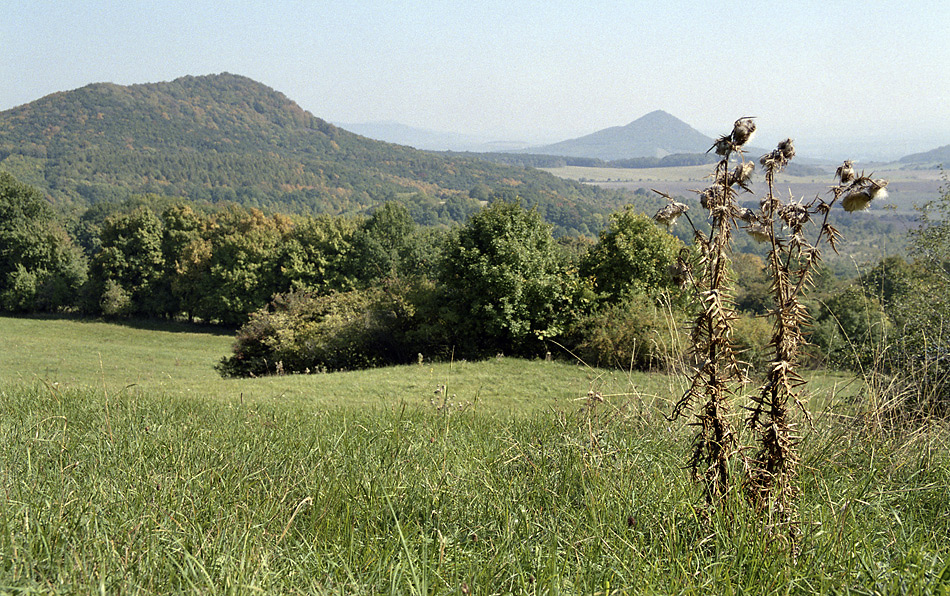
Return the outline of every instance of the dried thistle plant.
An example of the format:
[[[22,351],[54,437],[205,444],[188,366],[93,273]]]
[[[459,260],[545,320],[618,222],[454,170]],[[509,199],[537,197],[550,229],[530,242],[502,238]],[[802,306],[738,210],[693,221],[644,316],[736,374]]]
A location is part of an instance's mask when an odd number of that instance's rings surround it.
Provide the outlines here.
[[[812,285],[815,268],[821,260],[820,243],[827,242],[835,251],[840,234],[828,221],[833,205],[840,200],[846,212],[866,208],[873,199],[885,196],[887,181],[856,175],[851,161],[846,161],[836,171],[837,185],[831,188],[832,198],[828,202],[818,197],[809,202],[781,201],[775,195],[775,175],[782,170],[794,154],[790,140],[762,158],[768,190],[762,201],[758,221],[762,223],[771,245],[768,262],[774,308],[771,312],[773,331],[769,346],[772,353],[764,382],[753,397],[747,423],[756,438],[757,452],[749,460],[748,493],[755,503],[778,516],[773,522],[795,529],[795,498],[799,491],[796,482],[798,455],[796,429],[789,416],[790,404],[796,404],[807,418],[809,414],[800,399],[805,381],[798,372],[800,348],[806,343],[803,333],[811,318],[800,298]],[[805,225],[821,218],[816,237],[809,242]],[[762,230],[749,231],[757,236]]]
[[[767,194],[761,199],[759,211],[737,206],[736,195],[747,190],[755,165],[745,160],[742,147],[756,129],[751,117],[736,120],[732,133],[718,138],[712,149],[722,157],[713,176],[713,184],[698,193],[702,207],[707,210],[711,229],[709,238],[693,227],[699,257],[695,273],[683,254],[671,270],[681,283],[692,284],[697,296],[698,312],[693,322],[691,354],[694,362],[689,387],[674,407],[670,419],[676,419],[688,411],[694,411],[696,431],[689,463],[693,476],[703,482],[706,501],[711,505],[731,487],[730,461],[740,457],[748,495],[757,506],[779,516],[769,521],[769,530],[775,523],[794,528],[797,467],[799,460],[795,427],[789,416],[790,405],[797,404],[807,418],[808,414],[800,399],[805,381],[797,371],[809,315],[800,298],[812,285],[815,268],[821,260],[820,243],[827,242],[834,250],[841,234],[827,221],[833,205],[840,200],[846,212],[866,208],[872,200],[886,196],[887,181],[856,175],[849,160],[836,170],[837,183],[828,202],[818,197],[809,202],[780,199],[775,192],[775,177],[796,156],[793,141],[788,138],[760,159],[767,185]],[[742,448],[731,422],[731,396],[747,382],[730,341],[733,321],[737,318],[731,300],[732,281],[728,274],[733,229],[741,227],[757,241],[769,243],[768,270],[771,280],[773,332],[769,346],[772,355],[765,372],[765,380],[752,397],[746,422],[756,440],[755,448]],[[668,205],[657,214],[657,220],[665,224],[677,210]],[[808,240],[808,228],[818,224],[815,240]],[[734,154],[740,161],[731,173],[729,161]],[[661,193],[673,205],[679,205],[668,195]]]
[[[756,126],[751,118],[740,118],[734,125],[732,133],[719,138],[713,148],[722,159],[718,162],[711,186],[697,192],[702,206],[708,213],[711,234],[707,237],[693,226],[695,245],[698,249],[698,262],[695,268],[687,264],[687,254],[681,253],[673,272],[681,282],[690,283],[697,295],[698,311],[691,325],[691,346],[689,352],[693,364],[689,387],[674,407],[670,419],[677,419],[687,411],[694,412],[696,429],[689,464],[693,477],[703,483],[707,504],[712,505],[731,487],[730,462],[738,450],[737,432],[731,421],[731,399],[737,386],[747,381],[731,341],[733,323],[737,318],[732,299],[732,281],[729,276],[733,232],[742,213],[735,198],[740,190],[746,190],[754,167],[743,159],[742,146],[751,138]],[[735,171],[730,172],[730,159],[735,153],[740,159]],[[656,218],[662,223],[667,219],[666,206]],[[677,204],[667,195],[660,193],[671,201],[671,205]]]

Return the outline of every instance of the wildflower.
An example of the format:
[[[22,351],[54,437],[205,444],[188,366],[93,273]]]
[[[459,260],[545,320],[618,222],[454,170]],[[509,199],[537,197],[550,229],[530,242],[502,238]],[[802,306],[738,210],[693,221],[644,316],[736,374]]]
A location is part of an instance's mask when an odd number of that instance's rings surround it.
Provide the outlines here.
[[[654,219],[668,228],[675,224],[676,219],[688,209],[687,205],[674,201],[672,201],[662,208],[655,214]]]

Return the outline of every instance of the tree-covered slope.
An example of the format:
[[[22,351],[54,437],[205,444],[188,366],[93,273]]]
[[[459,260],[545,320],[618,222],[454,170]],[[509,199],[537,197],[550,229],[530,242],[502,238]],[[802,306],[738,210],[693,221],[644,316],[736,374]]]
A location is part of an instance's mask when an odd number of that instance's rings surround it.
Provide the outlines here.
[[[124,86],[102,83],[52,95],[0,113],[0,168],[48,193],[56,201],[83,205],[145,192],[178,195],[197,200],[230,200],[251,206],[303,212],[352,212],[405,193],[419,193],[436,198],[467,194],[475,187],[514,190],[530,204],[585,204],[584,211],[603,201],[596,190],[529,169],[508,167],[465,156],[441,155],[368,139],[331,125],[307,112],[284,95],[248,78],[227,74],[180,78],[170,82]]]

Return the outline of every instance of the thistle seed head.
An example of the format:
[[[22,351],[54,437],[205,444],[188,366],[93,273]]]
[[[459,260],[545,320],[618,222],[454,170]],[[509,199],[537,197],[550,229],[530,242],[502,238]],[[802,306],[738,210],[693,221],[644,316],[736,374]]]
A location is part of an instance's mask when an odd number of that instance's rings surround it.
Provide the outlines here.
[[[731,137],[732,142],[736,147],[740,147],[746,144],[754,135],[756,127],[752,117],[744,117],[735,121]]]
[[[735,148],[731,139],[731,135],[727,135],[718,138],[711,149],[712,150],[714,149],[716,154],[723,157],[728,157],[729,155]]]
[[[842,184],[847,184],[855,179],[855,172],[853,168],[853,162],[850,160],[845,160],[843,164],[837,168],[835,175]]]
[[[854,180],[849,190],[842,200],[842,205],[845,210],[849,212],[864,210],[868,208],[872,200],[886,198],[888,181],[884,179],[872,179],[862,175]]]
[[[800,203],[789,203],[780,209],[780,216],[787,225],[791,228],[799,228],[810,220],[810,213],[806,207]]]
[[[851,212],[863,210],[867,209],[871,202],[872,198],[870,194],[867,190],[854,190],[845,195],[842,201],[842,205],[845,211]]]
[[[687,205],[674,201],[672,201],[662,208],[655,214],[654,219],[659,223],[664,225],[668,228],[675,224],[676,219],[688,209]]]
[[[719,184],[715,184],[700,192],[700,201],[703,208],[711,211],[722,206],[724,202],[725,195],[724,188]]]
[[[785,158],[786,162],[792,159],[795,155],[795,151],[792,139],[788,138],[778,143],[778,149],[782,154]]]
[[[791,139],[785,139],[779,143],[777,148],[764,156],[760,159],[760,163],[768,170],[773,171],[781,170],[785,168],[790,160],[795,156],[795,150]]]
[[[886,188],[888,184],[888,181],[884,179],[874,179],[868,187],[868,192],[872,200],[885,199],[888,195]]]
[[[765,225],[758,221],[754,221],[745,228],[748,234],[758,243],[766,242],[770,240],[768,229]]]
[[[751,190],[747,186],[751,178],[755,168],[754,164],[751,162],[744,162],[744,163],[737,165],[731,176],[729,181],[730,185],[737,185],[747,191]]]

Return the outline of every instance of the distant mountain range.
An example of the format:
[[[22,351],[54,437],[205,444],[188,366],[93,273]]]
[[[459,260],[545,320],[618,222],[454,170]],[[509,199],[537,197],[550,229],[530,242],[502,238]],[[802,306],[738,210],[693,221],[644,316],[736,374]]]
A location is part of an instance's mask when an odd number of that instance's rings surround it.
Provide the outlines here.
[[[704,153],[713,145],[713,139],[701,133],[682,121],[662,110],[655,110],[624,126],[611,127],[581,137],[543,146],[524,149],[524,153],[596,158],[607,161],[643,157],[653,157],[660,158],[672,154]]]
[[[487,138],[448,132],[435,132],[391,122],[339,125],[344,128],[371,138],[432,150],[482,153],[495,162],[552,167],[551,160],[541,156],[590,160],[575,165],[609,165],[613,167],[640,167],[629,164],[654,163],[652,167],[666,165],[681,165],[686,162],[704,163],[702,157],[713,143],[713,139],[663,110],[656,110],[624,126],[611,127],[577,138],[541,146],[530,146],[520,141],[502,141],[488,142]],[[806,150],[800,151],[795,163],[803,166],[822,165],[826,167],[838,163],[837,159],[852,158],[865,163],[897,160],[896,145],[887,153],[880,150],[880,142],[868,143],[838,139],[831,141],[812,141],[811,146],[819,155],[838,156],[832,159],[817,157]],[[942,147],[931,151],[909,155],[899,160],[904,163],[948,164],[947,147]],[[770,149],[748,146],[749,156],[762,155]],[[522,159],[504,156],[505,152],[526,156]]]
[[[909,164],[930,165],[939,165],[945,167],[950,167],[950,145],[945,145],[929,151],[925,152],[908,155],[900,159],[901,163]]]
[[[75,90],[56,93],[0,113],[0,168],[45,192],[57,202],[81,207],[101,201],[121,200],[133,194],[153,193],[211,201],[227,200],[251,206],[291,212],[355,213],[392,198],[420,197],[430,208],[449,197],[468,197],[478,187],[480,196],[493,192],[520,196],[525,204],[560,209],[565,231],[604,205],[606,192],[536,170],[499,165],[469,156],[434,153],[365,138],[317,118],[277,91],[243,76],[227,74],[183,77],[170,82],[123,86],[107,83],[92,84]]]

